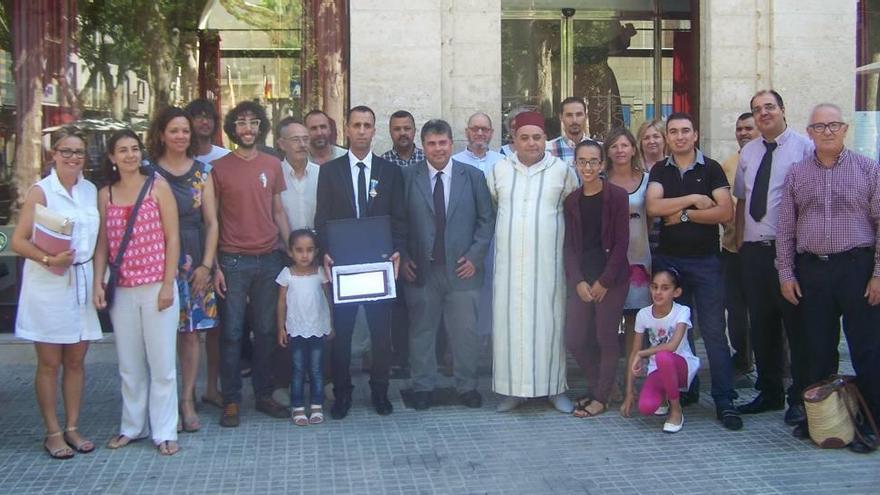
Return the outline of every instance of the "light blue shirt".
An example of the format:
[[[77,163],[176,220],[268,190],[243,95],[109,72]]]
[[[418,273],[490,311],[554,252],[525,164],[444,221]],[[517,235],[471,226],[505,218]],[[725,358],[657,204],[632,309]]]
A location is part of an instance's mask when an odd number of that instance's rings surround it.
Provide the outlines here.
[[[496,162],[504,158],[504,155],[498,152],[491,150],[487,150],[486,154],[482,157],[478,157],[467,148],[462,151],[452,156],[453,160],[474,166],[486,174]]]
[[[763,138],[752,140],[742,148],[736,172],[733,194],[745,202],[745,220],[743,232],[743,242],[756,242],[776,239],[778,212],[781,201],[785,179],[792,165],[812,156],[814,148],[813,141],[788,127],[775,140],[778,145],[774,150],[768,189],[766,215],[757,223],[749,213],[752,195],[758,170],[766,150]]]

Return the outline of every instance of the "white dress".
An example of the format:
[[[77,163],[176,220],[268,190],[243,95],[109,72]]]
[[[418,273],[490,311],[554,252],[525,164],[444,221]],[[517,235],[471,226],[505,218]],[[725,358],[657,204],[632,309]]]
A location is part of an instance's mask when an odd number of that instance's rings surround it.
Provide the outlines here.
[[[97,192],[95,186],[81,176],[69,194],[60,182],[54,169],[47,177],[37,183],[45,195],[47,208],[73,220],[72,247],[76,251],[73,265],[62,275],[55,275],[37,262],[27,259],[24,263],[21,289],[16,321],[15,335],[20,338],[42,343],[71,344],[86,340],[98,340],[103,336],[92,296],[93,267],[92,262],[100,222],[97,204]]]
[[[276,278],[276,283],[280,286],[287,287],[286,300],[287,309],[286,320],[286,329],[289,336],[306,338],[315,337],[321,337],[329,334],[331,330],[331,322],[329,304],[322,285],[329,282],[323,267],[319,267],[314,274],[301,276],[293,274],[289,268],[285,266]]]
[[[499,394],[521,397],[539,397],[559,394],[567,389],[565,366],[564,325],[566,291],[563,261],[563,242],[565,227],[563,213],[563,199],[577,188],[577,180],[570,166],[546,152],[544,160],[530,167],[523,166],[514,155],[497,162],[487,177],[490,192],[497,206],[495,241],[495,260],[493,316],[493,390]]]

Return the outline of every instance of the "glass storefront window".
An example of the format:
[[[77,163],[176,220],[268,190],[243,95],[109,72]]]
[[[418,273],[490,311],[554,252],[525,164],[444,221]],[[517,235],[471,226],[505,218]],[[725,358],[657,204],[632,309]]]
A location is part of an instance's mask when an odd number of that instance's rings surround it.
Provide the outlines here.
[[[672,113],[674,97],[674,57],[677,33],[690,33],[689,8],[688,2],[662,2],[662,19],[656,17],[653,10],[657,2],[649,0],[622,2],[585,1],[577,10],[562,11],[560,2],[515,0],[502,3],[502,115],[506,117],[520,109],[536,109],[545,114],[548,136],[559,136],[558,105],[567,96],[581,97],[587,102],[589,135],[600,140],[614,127],[623,126],[635,131],[642,122]],[[661,44],[657,54],[654,47],[656,21],[659,21]],[[660,91],[655,95],[655,79],[660,81]],[[662,62],[655,67],[657,57]]]

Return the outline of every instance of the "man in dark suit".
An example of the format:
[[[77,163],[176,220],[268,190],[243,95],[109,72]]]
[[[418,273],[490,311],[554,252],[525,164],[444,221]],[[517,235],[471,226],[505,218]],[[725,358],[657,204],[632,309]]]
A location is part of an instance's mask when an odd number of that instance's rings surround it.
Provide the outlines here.
[[[442,120],[429,120],[421,129],[421,139],[426,159],[404,170],[404,195],[408,218],[407,257],[403,260],[402,272],[407,284],[406,297],[411,316],[410,335],[410,364],[415,408],[421,410],[430,407],[437,369],[435,342],[442,314],[452,348],[456,388],[461,402],[468,407],[481,407],[482,399],[477,389],[477,367],[480,347],[477,332],[478,304],[484,277],[484,260],[494,231],[495,212],[484,175],[478,168],[451,159],[452,145],[452,131],[448,123]]]
[[[391,216],[392,240],[395,251],[391,257],[396,269],[406,238],[406,213],[403,200],[403,176],[400,168],[372,153],[371,145],[375,130],[375,113],[367,106],[356,106],[349,111],[345,128],[350,146],[348,154],[325,163],[321,168],[318,181],[315,223],[324,257],[325,268],[329,275],[333,253],[326,244],[326,221],[374,216]],[[391,303],[385,301],[364,305],[371,338],[371,351],[372,359],[370,383],[374,409],[381,415],[392,414],[393,408],[387,396],[391,350],[390,329]],[[331,357],[335,401],[330,414],[335,419],[342,419],[347,415],[351,405],[352,386],[350,371],[352,333],[359,304],[336,305],[333,310],[335,336]]]

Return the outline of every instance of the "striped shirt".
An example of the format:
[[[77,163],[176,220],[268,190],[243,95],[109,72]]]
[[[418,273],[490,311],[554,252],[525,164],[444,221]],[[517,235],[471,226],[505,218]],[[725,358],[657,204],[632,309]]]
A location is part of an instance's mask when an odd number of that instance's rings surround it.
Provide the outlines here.
[[[803,253],[826,255],[844,252],[859,247],[872,247],[876,250],[873,277],[880,277],[880,242],[877,225],[880,220],[880,165],[874,160],[844,149],[830,169],[823,166],[814,155],[793,165],[784,183],[777,224],[777,250],[776,267],[782,282],[794,281],[795,254]]]

